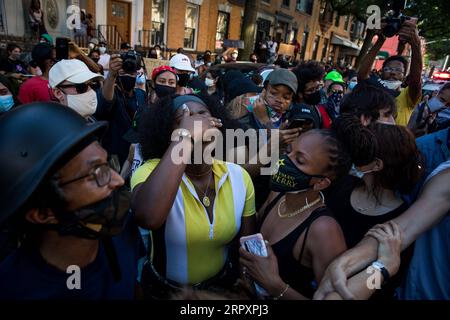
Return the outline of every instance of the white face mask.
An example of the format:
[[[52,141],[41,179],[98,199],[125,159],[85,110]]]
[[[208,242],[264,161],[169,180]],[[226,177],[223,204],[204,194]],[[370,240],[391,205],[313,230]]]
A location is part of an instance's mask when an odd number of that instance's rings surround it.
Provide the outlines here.
[[[381,80],[381,83],[387,88],[393,90],[398,90],[400,87],[402,83],[402,81],[396,80]]]
[[[68,106],[84,117],[90,116],[95,113],[97,106],[97,99],[96,92],[90,88],[88,91],[82,94],[67,95],[67,100]]]
[[[213,79],[205,78],[205,85],[208,87],[214,86],[214,81]]]
[[[106,47],[99,47],[99,50],[101,54],[104,54],[106,51]]]

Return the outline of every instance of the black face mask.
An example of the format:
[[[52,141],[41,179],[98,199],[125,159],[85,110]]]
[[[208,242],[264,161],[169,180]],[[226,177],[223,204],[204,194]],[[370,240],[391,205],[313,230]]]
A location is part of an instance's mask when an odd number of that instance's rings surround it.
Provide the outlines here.
[[[317,91],[311,94],[305,95],[304,96],[304,102],[309,105],[318,105],[320,102],[321,101],[321,97],[320,90]]]
[[[100,58],[92,58],[90,59],[96,63],[98,63],[99,59]]]
[[[277,166],[278,171],[271,176],[270,186],[270,190],[277,192],[294,192],[299,191],[306,190],[312,187],[310,184],[312,178],[317,177],[324,178],[321,176],[313,176],[306,174],[296,167],[287,155],[283,155],[279,160]]]
[[[118,80],[120,84],[123,91],[128,92],[132,91],[134,89],[136,81],[136,77],[135,77],[127,75],[125,76],[119,76]]]
[[[176,88],[174,87],[162,85],[156,84],[154,89],[156,94],[158,98],[162,98],[167,96],[174,95],[176,92]]]
[[[93,204],[82,207],[73,211],[69,211],[57,208],[53,210],[58,218],[60,224],[54,225],[46,225],[58,231],[61,236],[70,235],[82,238],[91,239],[97,239],[101,237],[118,235],[122,230],[130,205],[130,192],[124,187],[113,191],[108,197]],[[101,225],[100,230],[94,230],[86,225],[91,224]]]
[[[178,78],[178,85],[181,87],[185,87],[187,85],[190,78],[190,75],[186,73],[187,74],[177,74]]]

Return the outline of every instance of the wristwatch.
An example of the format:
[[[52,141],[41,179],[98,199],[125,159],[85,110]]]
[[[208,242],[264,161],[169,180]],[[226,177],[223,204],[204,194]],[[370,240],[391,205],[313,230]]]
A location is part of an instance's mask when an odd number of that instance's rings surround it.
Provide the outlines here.
[[[389,281],[390,277],[390,275],[388,271],[385,267],[385,266],[381,261],[377,260],[378,261],[374,261],[371,266],[375,269],[379,271],[380,271],[383,276],[383,285],[387,283]]]
[[[189,131],[189,130],[182,128],[181,129],[177,129],[176,135],[180,137],[183,137],[192,138],[192,136]]]

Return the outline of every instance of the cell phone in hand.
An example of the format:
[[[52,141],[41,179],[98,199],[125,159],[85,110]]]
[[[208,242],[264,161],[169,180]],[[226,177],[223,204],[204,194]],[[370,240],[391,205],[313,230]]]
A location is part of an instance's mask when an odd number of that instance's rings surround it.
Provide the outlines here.
[[[314,128],[314,124],[312,120],[310,119],[298,118],[300,119],[294,119],[288,123],[288,129],[301,128],[303,132]]]
[[[246,250],[251,253],[260,256],[267,257],[267,251],[265,242],[261,233],[258,233],[253,235],[241,237],[240,242],[241,246]],[[263,288],[261,286],[254,282],[255,290],[259,297],[266,297],[270,294]]]
[[[56,60],[60,61],[64,59],[68,59],[69,57],[69,45],[70,39],[62,37],[58,37],[55,42],[56,56]]]

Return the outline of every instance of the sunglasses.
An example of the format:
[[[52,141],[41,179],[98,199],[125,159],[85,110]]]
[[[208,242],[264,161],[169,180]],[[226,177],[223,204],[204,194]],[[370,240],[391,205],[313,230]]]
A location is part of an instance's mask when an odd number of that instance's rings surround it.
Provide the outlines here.
[[[89,88],[93,88],[93,83],[91,82],[87,82],[89,83],[70,84],[62,85],[57,86],[62,89],[67,88],[75,87],[77,94],[81,94],[87,92]]]

